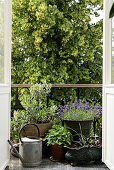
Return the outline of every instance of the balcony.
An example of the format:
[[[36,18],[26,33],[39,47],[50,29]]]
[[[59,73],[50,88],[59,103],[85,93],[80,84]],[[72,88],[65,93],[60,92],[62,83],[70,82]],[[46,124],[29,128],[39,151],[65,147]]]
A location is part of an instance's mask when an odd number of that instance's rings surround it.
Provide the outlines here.
[[[50,161],[49,157],[45,158],[44,158],[41,165],[34,169],[41,169],[45,170],[48,169],[52,169],[52,170],[56,168],[58,170],[62,169],[66,169],[73,170],[77,168],[81,170],[82,169],[100,169],[109,169],[105,166],[106,165],[102,163],[92,164],[94,163],[84,164],[80,164],[75,167],[71,166],[71,165],[64,161],[65,162],[56,162]],[[84,93],[89,87],[90,91],[94,88],[96,90],[96,94],[98,93],[102,93],[102,84],[53,84],[52,87],[52,89],[57,89],[59,92],[59,90],[64,88],[65,89],[74,89],[76,93],[76,97],[79,101],[80,98],[82,98],[81,93],[82,88]],[[20,109],[22,110],[23,108],[19,99],[20,99],[20,90],[25,89],[27,89],[26,90],[32,86],[32,84],[12,84],[12,88],[13,94],[13,96],[15,91],[15,106],[12,106],[12,110],[16,110]],[[10,164],[9,166],[14,169],[24,169],[21,164],[18,158],[11,156]],[[50,98],[49,94],[47,97],[47,106],[48,108]],[[94,100],[98,100],[95,97],[94,95]],[[95,131],[94,134],[95,136]]]

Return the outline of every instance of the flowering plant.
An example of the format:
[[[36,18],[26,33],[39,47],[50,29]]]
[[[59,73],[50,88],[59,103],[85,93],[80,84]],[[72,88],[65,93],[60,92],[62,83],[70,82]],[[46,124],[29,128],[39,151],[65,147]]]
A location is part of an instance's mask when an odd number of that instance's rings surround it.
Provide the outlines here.
[[[24,95],[23,96],[22,104],[29,116],[28,115],[28,120],[29,120],[36,123],[44,123],[48,122],[53,119],[54,115],[55,111],[56,113],[57,107],[53,102],[52,105],[51,105],[47,108],[46,102],[47,104],[47,98],[46,98],[51,91],[52,84],[51,86],[51,84],[47,84],[45,80],[44,83],[40,84],[42,83],[36,84],[32,86],[31,87],[29,91],[30,92]]]
[[[31,96],[32,94],[34,98],[39,101],[41,99],[47,96],[48,96],[48,95],[51,91],[52,84],[51,86],[51,84],[47,84],[45,80],[43,84],[39,83],[40,84],[36,83],[35,85],[31,86],[30,90]]]
[[[58,113],[61,119],[66,120],[79,120],[77,121],[84,120],[91,120],[95,118],[99,118],[101,114],[101,110],[102,110],[101,106],[98,105],[94,102],[91,104],[88,102],[84,100],[80,101],[76,101],[72,102],[72,101],[67,103],[63,106],[60,106],[59,110],[58,108]]]

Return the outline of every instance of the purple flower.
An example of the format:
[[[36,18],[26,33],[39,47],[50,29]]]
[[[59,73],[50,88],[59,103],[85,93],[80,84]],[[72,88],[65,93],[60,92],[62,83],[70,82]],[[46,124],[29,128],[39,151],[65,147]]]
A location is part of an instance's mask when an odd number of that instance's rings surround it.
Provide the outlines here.
[[[70,100],[72,100],[72,96],[70,96]]]
[[[100,106],[95,105],[95,103],[94,101],[91,105],[85,100],[81,101],[77,100],[79,101],[74,101],[73,103],[69,102],[66,103],[66,102],[65,98],[61,99],[63,100],[65,105],[64,106],[60,106],[60,107],[57,111],[60,116],[64,116],[62,115],[67,114],[67,112],[71,114],[71,115],[75,115],[76,113],[76,116],[81,116],[81,112],[80,113],[79,115],[78,113],[79,111],[82,111],[84,115],[85,112],[85,118],[87,114],[88,117],[88,113],[90,117],[91,116],[93,115],[93,117],[96,116],[94,117],[99,117],[100,114],[101,116],[102,111],[101,113],[102,107]],[[72,98],[72,96],[70,96],[70,101]]]

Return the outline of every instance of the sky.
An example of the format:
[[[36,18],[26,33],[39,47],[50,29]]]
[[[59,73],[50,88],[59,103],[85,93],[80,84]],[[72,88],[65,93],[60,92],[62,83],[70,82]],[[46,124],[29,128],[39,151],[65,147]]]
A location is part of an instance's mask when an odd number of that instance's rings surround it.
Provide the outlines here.
[[[99,10],[100,17],[99,15],[99,17],[91,16],[92,20],[90,23],[95,23],[99,21],[101,19],[103,19],[104,14],[103,10]]]

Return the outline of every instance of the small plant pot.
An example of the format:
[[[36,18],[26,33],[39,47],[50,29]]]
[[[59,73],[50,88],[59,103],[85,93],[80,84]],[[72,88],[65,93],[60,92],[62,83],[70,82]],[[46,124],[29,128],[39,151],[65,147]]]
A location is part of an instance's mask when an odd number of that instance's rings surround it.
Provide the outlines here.
[[[54,161],[63,161],[65,158],[65,148],[63,147],[61,147],[57,144],[52,145],[50,146],[51,160]]]

